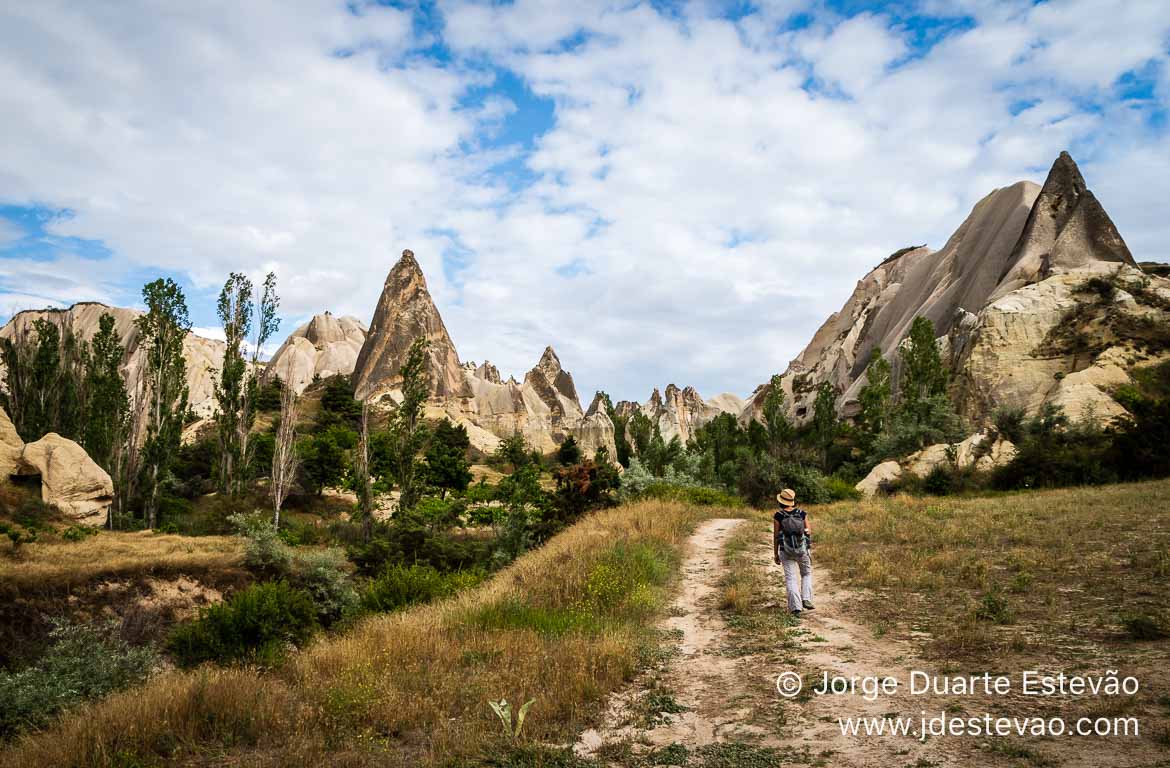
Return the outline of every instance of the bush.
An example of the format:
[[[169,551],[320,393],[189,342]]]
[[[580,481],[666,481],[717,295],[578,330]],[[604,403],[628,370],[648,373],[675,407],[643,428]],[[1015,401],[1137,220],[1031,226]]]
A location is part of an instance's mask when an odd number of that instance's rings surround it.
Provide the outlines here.
[[[861,492],[855,487],[856,484],[845,478],[837,475],[834,475],[824,479],[825,488],[829,492],[830,501],[859,500],[862,496]]]
[[[359,597],[347,568],[348,563],[343,551],[337,548],[328,548],[295,554],[292,576],[296,585],[304,589],[311,595],[316,606],[318,620],[327,627],[348,613],[357,605]]]
[[[152,648],[133,648],[117,637],[115,622],[98,625],[76,625],[57,623],[50,634],[51,646],[35,665],[16,673],[0,671],[0,736],[7,736],[19,731],[45,726],[55,714],[78,704],[142,682],[148,677],[155,664],[156,656]]]
[[[482,570],[457,571],[445,574],[430,566],[416,564],[411,566],[393,565],[387,568],[375,579],[370,582],[361,598],[361,605],[364,610],[375,612],[388,612],[450,596],[461,590],[477,585],[486,577]]]
[[[60,532],[61,537],[64,541],[73,542],[78,542],[100,533],[100,529],[92,526],[75,525],[71,525]]]
[[[280,576],[288,573],[291,569],[293,555],[291,550],[281,539],[275,527],[266,515],[257,513],[251,514],[236,513],[228,518],[245,540],[245,562],[248,567],[261,573],[273,576]]]
[[[1142,641],[1163,639],[1170,636],[1170,629],[1160,616],[1142,613],[1131,613],[1121,616],[1121,623],[1127,634],[1131,639]]]
[[[782,461],[765,454],[752,457],[745,461],[739,480],[739,492],[748,503],[759,508],[774,506],[776,493],[785,488],[794,489],[799,504],[814,504],[827,503],[833,499],[824,475],[815,468],[800,463]]]
[[[317,612],[312,598],[306,591],[293,588],[286,581],[256,584],[235,594],[226,602],[213,605],[203,610],[195,621],[177,627],[168,638],[167,648],[181,666],[191,667],[209,661],[224,664],[243,662],[275,665],[281,660],[290,644],[300,646],[307,642],[317,628]]]

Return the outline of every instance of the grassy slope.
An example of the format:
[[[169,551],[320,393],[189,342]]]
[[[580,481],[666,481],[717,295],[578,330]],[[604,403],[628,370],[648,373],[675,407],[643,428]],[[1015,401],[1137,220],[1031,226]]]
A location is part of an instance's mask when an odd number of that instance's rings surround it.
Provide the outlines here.
[[[539,741],[567,741],[594,715],[606,694],[631,677],[651,637],[647,631],[662,603],[686,536],[698,520],[720,512],[658,502],[645,502],[594,515],[513,564],[480,588],[443,603],[368,620],[343,635],[321,641],[275,674],[243,669],[169,673],[136,690],[121,694],[69,715],[56,729],[17,742],[0,759],[0,765],[35,767],[218,761],[224,757],[286,765],[410,765],[460,762],[500,747],[500,725],[485,702],[503,697],[515,703],[535,698],[524,734]]]
[[[1163,618],[1170,601],[1170,480],[1082,489],[1070,489],[958,499],[897,497],[893,499],[830,505],[813,511],[817,557],[850,586],[868,589],[858,608],[877,626],[903,624],[926,630],[933,640],[925,650],[935,656],[953,659],[1010,653],[1023,658],[1078,660],[1128,646],[1121,619],[1138,614]]]
[[[24,545],[17,556],[0,557],[0,587],[1,593],[63,591],[92,582],[96,579],[143,575],[196,574],[239,567],[242,563],[242,550],[238,538],[225,536],[187,537],[140,532],[103,532],[79,542],[40,542]]]

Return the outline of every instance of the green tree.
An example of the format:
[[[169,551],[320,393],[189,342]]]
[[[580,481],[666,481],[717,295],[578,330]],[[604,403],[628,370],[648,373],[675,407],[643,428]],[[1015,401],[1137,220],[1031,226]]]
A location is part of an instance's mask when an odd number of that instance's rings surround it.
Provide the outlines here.
[[[219,410],[217,420],[220,448],[219,479],[221,491],[231,495],[240,495],[249,479],[252,451],[249,441],[251,428],[254,422],[259,391],[257,374],[260,350],[280,326],[276,313],[279,302],[275,288],[275,274],[267,274],[258,305],[253,298],[254,289],[251,280],[241,273],[231,273],[219,296],[217,310],[225,336],[225,352],[219,380],[214,388]],[[255,336],[249,339],[254,329]]]
[[[814,415],[812,425],[812,436],[824,462],[824,458],[836,434],[837,423],[836,400],[837,394],[833,385],[828,382],[822,382],[818,388],[814,404]]]
[[[579,463],[581,459],[581,449],[574,436],[569,435],[560,444],[557,451],[557,459],[560,464],[565,466],[572,465]]]
[[[876,347],[872,350],[866,370],[866,383],[859,392],[860,411],[859,421],[863,431],[871,441],[884,431],[889,414],[892,391],[891,366],[881,353],[880,347]]]
[[[782,386],[782,379],[780,375],[772,375],[762,410],[766,430],[768,450],[775,456],[779,456],[784,448],[794,437],[795,431],[786,414],[785,402],[786,398]]]
[[[408,513],[418,501],[425,486],[425,476],[419,455],[425,448],[430,433],[421,416],[430,390],[427,356],[429,341],[423,336],[413,342],[402,365],[400,374],[402,378],[402,401],[391,417],[388,431],[391,478],[400,491],[399,509]]]
[[[73,440],[80,436],[84,409],[84,393],[81,389],[88,352],[87,345],[77,340],[70,326],[61,327],[44,317],[32,320],[30,334],[27,326],[18,329],[14,337],[0,341],[0,353],[6,369],[4,393],[0,393],[0,401],[23,440],[31,442],[52,431]]]
[[[99,319],[99,329],[92,342],[86,364],[84,389],[85,395],[85,421],[81,443],[91,458],[114,477],[115,457],[122,448],[128,434],[130,402],[120,369],[125,353],[121,338],[115,327],[115,317],[104,312]]]
[[[906,345],[903,350],[901,373],[899,384],[899,400],[911,408],[933,396],[945,394],[948,382],[948,374],[942,362],[936,338],[934,325],[929,319],[919,316],[913,320]]]
[[[435,428],[425,454],[427,471],[427,480],[430,485],[440,489],[441,496],[445,498],[448,490],[465,491],[472,478],[467,458],[470,442],[466,428],[462,425],[457,425],[444,418]]]
[[[145,437],[141,454],[141,476],[147,525],[151,528],[157,527],[161,483],[168,473],[178,452],[188,400],[183,342],[191,326],[184,293],[172,279],[166,277],[152,282],[143,287],[143,298],[148,310],[136,320],[144,353],[143,363],[144,391],[135,406],[144,411]]]
[[[513,473],[531,462],[531,455],[523,437],[518,431],[510,436],[501,440],[494,453],[497,460],[505,462],[511,466]]]
[[[619,415],[608,393],[600,390],[597,394],[602,398],[607,414],[614,425],[615,433],[615,439],[616,459],[620,465],[628,469],[632,452],[633,451],[627,436],[627,430],[628,418]]]
[[[642,456],[647,449],[654,434],[655,426],[646,415],[639,410],[634,412],[629,419],[628,426],[629,437],[632,442],[635,455]]]

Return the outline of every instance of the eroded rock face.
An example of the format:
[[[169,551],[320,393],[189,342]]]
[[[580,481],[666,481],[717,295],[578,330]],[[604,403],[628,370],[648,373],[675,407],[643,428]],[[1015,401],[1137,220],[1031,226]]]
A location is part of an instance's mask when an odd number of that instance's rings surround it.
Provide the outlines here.
[[[405,250],[387,278],[366,337],[355,362],[354,375],[355,396],[359,399],[372,398],[393,393],[401,384],[400,369],[410,347],[417,338],[424,337],[431,341],[428,352],[432,394],[439,398],[466,397],[468,393],[463,370],[453,343],[428,291],[424,275],[412,251]]]
[[[644,414],[652,423],[657,425],[664,439],[669,441],[676,436],[685,445],[698,429],[723,413],[739,414],[744,408],[744,401],[731,393],[723,393],[705,401],[694,387],[688,386],[681,389],[672,383],[666,386],[662,392],[655,388],[646,402],[641,404],[624,401],[618,403],[614,408],[620,415],[629,416],[638,411]]]
[[[992,431],[984,431],[973,434],[959,443],[932,445],[907,457],[901,461],[891,460],[879,464],[861,481],[854,487],[868,497],[879,492],[884,484],[895,481],[907,473],[920,477],[926,477],[938,466],[953,462],[958,469],[973,468],[981,472],[988,472],[1010,463],[1017,453],[1013,443]]]
[[[20,475],[40,474],[42,501],[56,507],[80,523],[88,525],[101,525],[105,522],[114,492],[112,481],[108,474],[92,460],[80,445],[52,432],[36,441],[25,445],[21,455]]]
[[[545,453],[553,451],[567,436],[574,436],[586,455],[604,447],[611,457],[616,455],[613,423],[596,397],[587,414],[581,407],[571,374],[563,369],[555,352],[550,346],[520,384],[511,378],[504,383],[493,365],[463,369],[470,396],[444,399],[442,411],[453,420],[466,426],[473,445],[483,451],[493,451],[500,439],[519,433],[529,445]]]
[[[361,321],[350,316],[336,317],[327,311],[316,316],[292,332],[265,367],[265,377],[278,376],[298,393],[302,392],[315,377],[327,378],[331,376],[352,374],[368,331]]]
[[[790,417],[798,423],[811,419],[818,385],[829,381],[839,394],[837,409],[843,416],[854,416],[871,350],[879,347],[897,370],[899,349],[916,315],[933,320],[945,361],[951,365],[953,394],[964,416],[975,426],[987,424],[998,407],[1022,408],[1032,414],[1048,401],[1061,406],[1073,421],[1086,413],[1105,420],[1123,411],[1110,394],[1116,386],[1129,380],[1128,369],[1158,357],[1122,315],[1147,323],[1165,323],[1170,317],[1152,301],[1137,307],[1117,298],[1114,319],[1084,326],[1091,356],[1052,341],[1072,312],[1100,302],[1082,287],[1094,276],[1149,281],[1145,296],[1169,288],[1164,278],[1142,274],[1113,223],[1088,188],[1071,157],[1063,152],[1054,164],[1043,187],[1024,181],[995,191],[980,201],[939,252],[916,246],[895,253],[861,280],[841,311],[831,316],[781,377]],[[767,385],[760,386],[752,395],[740,419],[760,418]]]
[[[99,320],[102,314],[108,313],[115,318],[115,326],[127,351],[122,367],[123,376],[133,399],[140,376],[144,352],[140,345],[140,335],[134,321],[143,314],[136,310],[109,306],[94,302],[82,302],[64,310],[33,310],[17,313],[0,330],[0,338],[13,338],[20,334],[31,334],[34,320],[42,318],[53,322],[60,328],[70,328],[79,339],[90,341],[99,329]],[[209,416],[215,411],[214,384],[217,371],[222,364],[225,343],[188,333],[183,346],[190,406],[198,416]],[[0,380],[4,368],[0,364]]]

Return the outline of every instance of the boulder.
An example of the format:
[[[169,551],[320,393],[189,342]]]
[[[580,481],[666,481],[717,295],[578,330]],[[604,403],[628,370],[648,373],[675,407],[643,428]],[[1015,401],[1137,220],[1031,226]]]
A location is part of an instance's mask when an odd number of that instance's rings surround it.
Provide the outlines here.
[[[11,475],[16,474],[21,462],[20,458],[24,448],[24,444],[5,410],[0,407],[0,481],[5,480]]]
[[[104,523],[113,498],[114,489],[110,476],[92,460],[80,445],[52,432],[36,441],[25,445],[21,457],[21,474],[40,474],[42,500],[83,524],[96,526]]]
[[[894,481],[902,475],[902,469],[897,461],[891,460],[882,463],[874,467],[867,476],[856,484],[855,488],[865,496],[872,496],[880,491],[883,483]]]

